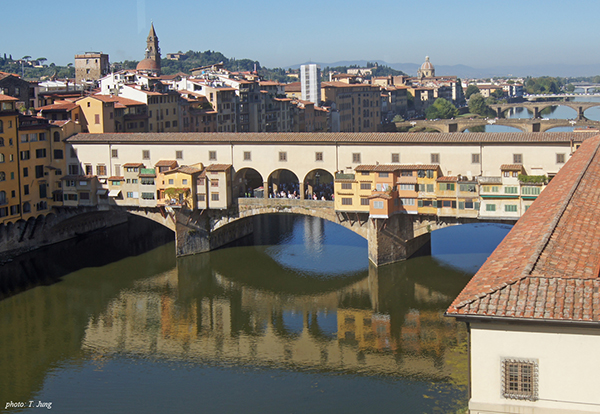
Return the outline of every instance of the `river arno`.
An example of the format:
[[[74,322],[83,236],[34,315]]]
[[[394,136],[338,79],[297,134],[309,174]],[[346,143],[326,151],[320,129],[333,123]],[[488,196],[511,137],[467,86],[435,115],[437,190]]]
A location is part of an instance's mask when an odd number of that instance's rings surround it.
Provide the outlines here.
[[[366,240],[337,225],[314,218],[281,215],[261,217],[249,242],[206,254],[175,259],[173,243],[163,244],[166,236],[159,231],[145,232],[132,224],[34,254],[29,259],[5,265],[3,274],[25,272],[17,278],[34,283],[37,273],[43,284],[0,300],[0,411],[10,402],[36,405],[40,402],[51,402],[54,413],[138,413],[161,412],[192,413],[314,413],[351,412],[453,413],[466,406],[468,376],[465,327],[442,313],[509,228],[483,224],[446,229],[432,233],[434,256],[423,256],[377,269],[368,265]],[[35,409],[8,408],[6,412],[29,412]]]

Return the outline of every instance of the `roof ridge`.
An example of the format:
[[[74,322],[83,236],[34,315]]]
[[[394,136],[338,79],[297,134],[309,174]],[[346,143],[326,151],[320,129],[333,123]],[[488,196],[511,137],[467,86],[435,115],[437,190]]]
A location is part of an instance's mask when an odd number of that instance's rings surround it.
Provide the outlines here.
[[[558,212],[549,224],[549,231],[545,232],[541,240],[537,245],[533,253],[530,257],[525,266],[520,274],[507,281],[504,281],[495,287],[490,287],[486,293],[478,294],[474,297],[470,299],[466,299],[454,306],[457,310],[498,291],[509,285],[513,285],[521,281],[530,276],[539,260],[542,253],[548,244],[576,191],[581,184],[582,178],[589,168],[598,152],[600,145],[599,139],[592,154],[587,161],[585,166],[578,175],[574,185],[570,190],[567,196],[563,200]]]

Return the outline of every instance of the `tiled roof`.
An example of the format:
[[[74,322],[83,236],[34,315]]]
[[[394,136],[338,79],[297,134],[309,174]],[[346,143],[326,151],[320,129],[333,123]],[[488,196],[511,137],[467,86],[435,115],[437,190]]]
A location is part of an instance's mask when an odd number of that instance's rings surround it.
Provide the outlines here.
[[[170,167],[175,164],[177,164],[177,161],[173,160],[160,160],[154,165],[157,167]]]
[[[124,177],[122,176],[112,176],[108,178],[108,180],[115,181],[124,181]]]
[[[543,143],[567,143],[571,141],[579,142],[597,134],[592,132],[588,133],[557,132],[517,133],[378,133],[327,133],[323,132],[315,133],[293,133],[288,133],[108,133],[100,134],[80,133],[69,138],[67,142],[76,143],[159,143],[186,142],[192,143],[211,142],[258,142],[262,143],[277,142],[322,143],[380,143],[399,144],[406,143],[417,144],[421,143],[428,144],[440,143],[455,144],[459,143],[472,144],[484,143],[488,144]]]
[[[142,163],[125,163],[127,164],[123,164],[122,167],[127,168],[143,167],[145,165]]]
[[[436,181],[441,182],[456,182],[458,181],[458,177],[454,176],[443,176],[437,178]]]
[[[503,164],[500,169],[502,170],[500,171],[522,171],[523,169],[523,165],[521,164]]]
[[[390,172],[402,170],[435,170],[439,168],[439,165],[435,164],[380,164],[376,165],[360,165],[355,167],[355,171],[362,171],[385,172]]]
[[[532,205],[447,310],[449,316],[509,318],[577,322],[600,322],[600,203],[600,136],[585,141]]]
[[[186,174],[192,175],[193,174],[200,173],[202,170],[198,168],[190,166],[181,166],[174,169],[168,171],[164,173],[165,175],[180,172]]]
[[[18,101],[18,99],[11,96],[6,95],[2,94],[0,94],[0,101]]]
[[[233,166],[230,164],[212,164],[206,167],[207,172],[208,171],[225,171]]]
[[[79,106],[74,103],[66,101],[62,101],[64,102],[48,105],[38,108],[38,111],[60,110],[64,110],[68,111],[73,109]]]

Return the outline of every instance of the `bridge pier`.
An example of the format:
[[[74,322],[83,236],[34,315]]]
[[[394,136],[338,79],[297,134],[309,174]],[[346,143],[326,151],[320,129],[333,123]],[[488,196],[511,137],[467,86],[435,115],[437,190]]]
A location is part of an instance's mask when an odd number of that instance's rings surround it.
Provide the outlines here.
[[[369,259],[374,265],[380,266],[408,259],[426,244],[430,242],[430,227],[427,221],[419,221],[419,218],[411,215],[401,214],[397,214],[385,219],[370,219],[368,230],[368,251]]]

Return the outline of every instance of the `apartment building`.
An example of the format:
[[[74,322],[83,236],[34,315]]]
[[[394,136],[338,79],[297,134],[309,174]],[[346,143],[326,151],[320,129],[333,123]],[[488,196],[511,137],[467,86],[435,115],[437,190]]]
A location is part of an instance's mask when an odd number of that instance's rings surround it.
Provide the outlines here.
[[[49,212],[53,205],[61,205],[63,201],[53,195],[55,191],[60,192],[60,183],[64,167],[64,144],[61,139],[61,135],[58,127],[52,125],[47,119],[38,116],[22,115],[19,118],[18,144],[19,158],[18,162],[20,186],[21,218],[25,220]]]
[[[507,164],[501,166],[500,177],[484,176],[470,179],[464,176],[444,176],[439,164],[423,165],[381,164],[383,165],[360,165],[354,168],[354,173],[336,173],[334,186],[336,211],[348,213],[369,213],[370,218],[387,218],[393,214],[416,214],[452,217],[499,219],[518,219],[541,193],[547,182],[547,176],[528,176],[521,164]]]
[[[18,111],[15,106],[18,101],[18,98],[0,94],[0,225],[20,218],[21,205],[20,190],[19,160],[18,141]]]
[[[232,165],[228,164],[210,164],[198,177],[196,181],[196,207],[199,209],[226,209],[230,207],[233,200],[232,181],[231,173],[232,169]]]
[[[316,64],[309,64],[305,65],[301,65],[300,70],[301,98],[303,100],[312,102],[316,107],[320,107],[321,95],[321,75],[320,66]]]
[[[325,106],[335,107],[334,109],[339,112],[339,131],[330,130],[330,132],[375,132],[380,124],[380,106],[381,100],[379,87],[366,84],[348,84],[341,82],[323,82],[321,86],[321,98]]]

